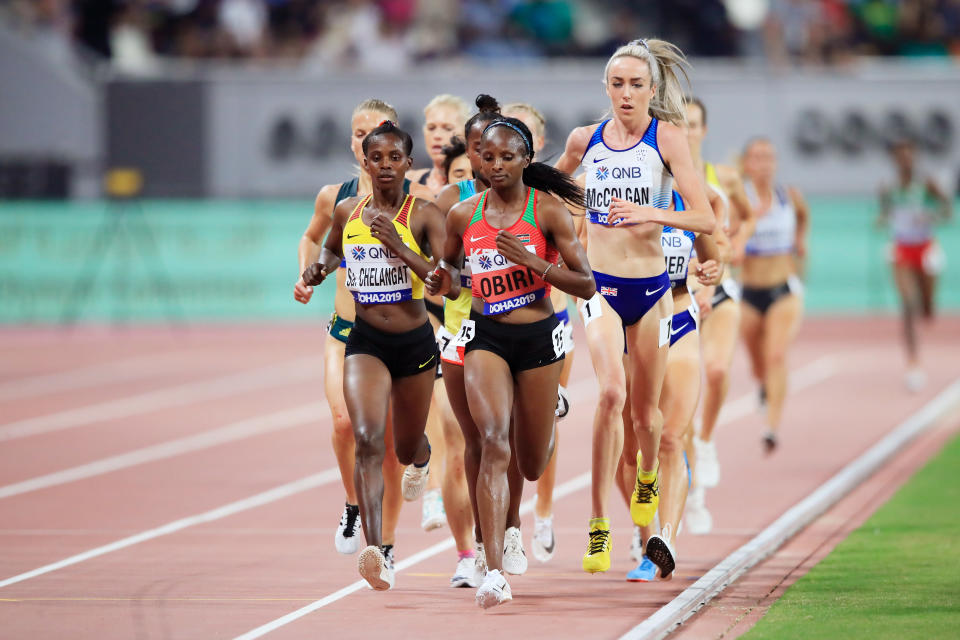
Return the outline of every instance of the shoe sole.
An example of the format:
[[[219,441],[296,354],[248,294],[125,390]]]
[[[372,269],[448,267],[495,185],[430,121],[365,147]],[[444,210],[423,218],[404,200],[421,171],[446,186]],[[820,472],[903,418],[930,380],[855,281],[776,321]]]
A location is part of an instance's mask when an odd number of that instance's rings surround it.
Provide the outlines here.
[[[554,555],[556,550],[555,543],[553,548],[549,551],[544,547],[536,542],[534,542],[532,546],[534,557],[541,563],[546,563],[550,561]]]
[[[376,548],[371,546],[363,550],[358,558],[358,569],[360,574],[374,590],[382,591],[390,589],[391,585],[380,577],[384,566],[383,557]]]
[[[669,579],[675,568],[675,560],[670,550],[665,541],[658,536],[653,536],[647,541],[646,555],[660,570],[660,577],[665,580]]]
[[[476,580],[464,577],[455,577],[451,579],[450,588],[477,588],[478,584]]]
[[[359,544],[355,542],[349,544],[349,546],[342,546],[335,539],[335,547],[337,552],[343,555],[352,555],[356,553],[359,549]]]
[[[445,517],[441,518],[437,518],[426,521],[421,523],[421,527],[423,531],[427,532],[443,527],[446,521]]]
[[[628,577],[627,576],[626,581],[630,582],[641,583],[653,582],[653,578],[635,578]]]
[[[529,566],[524,566],[522,569],[515,571],[507,568],[507,562],[503,562],[503,568],[505,573],[516,576],[520,576],[525,574]]]

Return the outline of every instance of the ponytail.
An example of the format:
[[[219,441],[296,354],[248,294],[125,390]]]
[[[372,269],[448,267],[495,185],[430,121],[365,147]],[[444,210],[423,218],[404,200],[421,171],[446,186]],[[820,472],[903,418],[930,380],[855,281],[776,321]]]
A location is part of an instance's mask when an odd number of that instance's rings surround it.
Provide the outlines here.
[[[632,57],[646,61],[650,70],[651,78],[656,90],[649,106],[649,114],[658,119],[678,125],[686,124],[684,91],[681,82],[681,76],[686,84],[690,84],[688,72],[689,63],[681,50],[673,44],[663,40],[653,39],[638,39],[618,48],[607,62],[604,73],[604,83],[606,83],[610,65],[615,60],[621,57]]]
[[[570,175],[558,170],[549,164],[532,161],[535,154],[533,147],[533,139],[529,129],[520,119],[507,117],[498,117],[485,128],[484,135],[494,128],[502,128],[508,130],[514,135],[521,138],[526,156],[531,159],[530,164],[523,170],[522,179],[524,184],[535,189],[549,193],[559,198],[574,207],[579,208],[583,206],[585,197],[584,191]]]
[[[464,139],[469,138],[471,128],[478,124],[486,125],[501,116],[501,107],[498,101],[488,94],[479,94],[475,100],[478,112],[466,120],[464,131]]]

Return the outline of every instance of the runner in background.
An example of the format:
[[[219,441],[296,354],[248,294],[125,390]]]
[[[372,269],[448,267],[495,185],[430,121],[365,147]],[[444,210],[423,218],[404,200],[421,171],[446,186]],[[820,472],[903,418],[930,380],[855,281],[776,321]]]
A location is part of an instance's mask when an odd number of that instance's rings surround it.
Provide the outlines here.
[[[537,482],[537,491],[534,512],[534,530],[532,538],[532,548],[534,556],[541,562],[548,562],[553,556],[556,550],[556,539],[553,528],[553,493],[556,481],[556,474],[559,444],[559,429],[553,455],[543,474]],[[568,295],[558,288],[554,288],[551,293],[551,300],[555,313],[564,326],[564,344],[565,356],[558,391],[557,420],[561,420],[569,412],[570,404],[566,389],[571,374],[573,362],[573,329],[568,310]],[[540,153],[545,145],[545,118],[535,107],[526,103],[510,103],[503,108],[504,116],[516,118],[524,122],[532,133],[535,153]],[[583,215],[573,217],[576,232],[579,237],[583,222]]]
[[[464,124],[469,116],[470,107],[462,98],[449,94],[440,94],[431,99],[424,109],[425,120],[422,131],[426,151],[431,162],[431,167],[411,171],[408,176],[411,181],[426,186],[435,197],[444,186],[448,185],[443,165],[445,158],[443,149],[450,144],[451,138],[463,130]]]
[[[904,139],[891,144],[890,153],[897,175],[893,182],[882,187],[879,199],[880,210],[878,220],[878,226],[890,226],[893,243],[891,256],[894,280],[901,302],[904,341],[907,359],[906,387],[915,393],[925,386],[926,376],[922,368],[917,339],[917,319],[932,320],[934,313],[934,301],[937,278],[946,263],[944,253],[934,237],[933,228],[935,223],[948,220],[951,215],[951,202],[934,180],[927,176],[918,175],[915,159],[916,149],[911,141]]]
[[[719,462],[713,436],[714,429],[729,388],[729,375],[739,331],[740,317],[740,288],[730,268],[741,266],[747,239],[752,235],[757,217],[747,197],[737,168],[705,162],[701,147],[708,131],[706,106],[697,98],[689,96],[686,100],[687,133],[694,165],[704,177],[708,189],[720,196],[727,214],[721,226],[729,239],[729,243],[718,242],[726,268],[725,276],[718,285],[699,287],[694,293],[700,312],[700,338],[705,380],[701,405],[701,419],[693,437],[691,464],[695,469],[693,484],[686,506],[685,522],[689,533],[706,534],[712,527],[712,519],[705,503],[705,489],[718,486],[720,473]]]
[[[798,331],[802,315],[802,285],[797,275],[798,261],[806,256],[806,240],[809,212],[806,202],[798,190],[781,186],[776,181],[776,154],[771,141],[761,137],[747,142],[742,161],[746,192],[758,214],[755,230],[746,244],[742,273],[743,297],[741,331],[749,356],[753,374],[760,387],[761,400],[765,403],[767,429],[763,436],[764,449],[768,454],[776,448],[787,387],[787,352]]]

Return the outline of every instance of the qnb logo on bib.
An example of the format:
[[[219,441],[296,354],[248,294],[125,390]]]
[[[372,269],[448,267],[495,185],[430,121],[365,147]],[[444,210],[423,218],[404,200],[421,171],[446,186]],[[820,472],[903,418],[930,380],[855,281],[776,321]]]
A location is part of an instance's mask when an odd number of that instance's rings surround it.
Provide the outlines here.
[[[543,282],[528,268],[514,263],[492,249],[483,249],[474,252],[470,258],[473,282],[479,287],[480,295],[484,302],[484,315],[494,315],[525,306],[545,296],[545,288]],[[535,246],[525,245],[529,251],[535,252]]]

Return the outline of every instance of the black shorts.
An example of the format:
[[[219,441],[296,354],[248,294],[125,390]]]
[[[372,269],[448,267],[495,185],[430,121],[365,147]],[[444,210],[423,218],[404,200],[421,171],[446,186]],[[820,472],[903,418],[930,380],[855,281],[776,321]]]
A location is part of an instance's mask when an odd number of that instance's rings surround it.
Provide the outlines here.
[[[424,303],[428,313],[434,316],[442,326],[444,323],[444,306],[441,304],[437,304],[425,298],[424,299]]]
[[[760,288],[743,286],[742,291],[742,297],[743,301],[756,309],[761,315],[765,315],[771,306],[778,300],[788,295],[795,295],[799,293],[799,282],[792,277],[785,282],[771,287]]]
[[[414,375],[428,371],[435,372],[439,362],[439,352],[431,324],[427,321],[422,326],[407,332],[394,334],[381,331],[369,325],[358,316],[348,339],[345,350],[345,358],[358,354],[368,354],[382,361],[389,371],[392,379]]]
[[[475,350],[483,350],[498,354],[508,365],[512,373],[542,367],[564,359],[563,323],[553,314],[542,320],[531,323],[517,325],[498,322],[472,310],[470,317],[475,327],[475,334],[465,347],[465,354]]]

